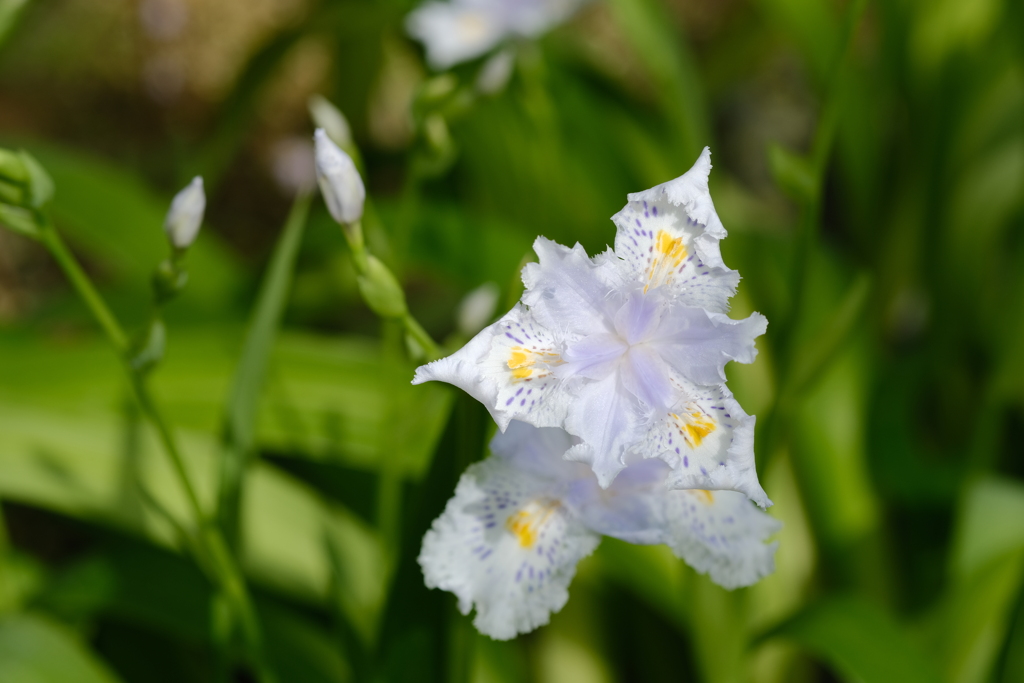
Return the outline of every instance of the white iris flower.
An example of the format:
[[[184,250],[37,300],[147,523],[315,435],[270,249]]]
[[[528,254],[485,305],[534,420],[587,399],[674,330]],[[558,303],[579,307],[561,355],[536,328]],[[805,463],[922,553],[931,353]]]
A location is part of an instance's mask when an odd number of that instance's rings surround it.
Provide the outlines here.
[[[427,585],[454,592],[463,615],[476,605],[475,627],[495,639],[508,639],[546,624],[552,612],[562,609],[568,598],[567,589],[579,560],[593,552],[603,534],[637,544],[666,544],[692,567],[728,589],[748,585],[773,572],[776,542],[764,543],[782,525],[756,507],[742,494],[734,491],[672,490],[666,485],[671,469],[661,460],[644,460],[627,467],[609,489],[602,489],[587,466],[558,457],[575,442],[563,429],[541,429],[516,421],[492,440],[493,457],[471,466],[462,477],[453,497],[425,537],[419,559]]]
[[[526,288],[520,304],[453,355],[417,369],[414,384],[435,379],[457,385],[485,404],[503,431],[513,418],[540,427],[562,427],[582,441],[568,449],[566,458],[590,463],[601,487],[606,488],[630,462],[660,457],[673,469],[667,480],[673,488],[741,491],[763,508],[771,504],[756,478],[753,448],[754,417],[745,413],[725,386],[724,366],[730,359],[749,364],[756,355],[754,339],[765,332],[767,320],[757,312],[740,321],[725,315],[740,275],[723,264],[718,241],[726,235],[709,193],[710,152],[706,147],[694,166],[682,177],[628,197],[629,203],[612,218],[618,228],[614,249],[590,259],[580,244],[570,249],[541,237],[534,244],[540,263],[527,265],[522,275]]]
[[[429,0],[407,16],[406,29],[411,36],[425,45],[428,62],[436,69],[444,69],[485,54],[504,41],[515,38],[533,39],[569,18],[586,0],[451,0],[444,2]]]

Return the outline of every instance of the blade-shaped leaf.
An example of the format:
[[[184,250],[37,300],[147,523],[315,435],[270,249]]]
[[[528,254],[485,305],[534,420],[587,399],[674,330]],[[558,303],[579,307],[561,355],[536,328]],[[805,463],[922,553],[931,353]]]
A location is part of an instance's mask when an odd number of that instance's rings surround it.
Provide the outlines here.
[[[932,663],[916,646],[903,627],[884,611],[866,600],[851,597],[847,598],[833,598],[814,604],[775,630],[771,635],[792,640],[827,664],[845,680],[867,683],[937,683],[941,680]]]
[[[31,614],[19,614],[0,619],[0,679],[6,683],[66,683],[70,681],[77,683],[115,683],[119,679],[66,628],[46,618]]]
[[[226,409],[218,504],[218,512],[231,538],[236,529],[240,493],[247,464],[252,454],[257,413],[263,392],[268,365],[293,279],[295,264],[305,227],[310,203],[310,194],[305,194],[296,199],[274,251],[271,262],[259,292],[234,378]]]

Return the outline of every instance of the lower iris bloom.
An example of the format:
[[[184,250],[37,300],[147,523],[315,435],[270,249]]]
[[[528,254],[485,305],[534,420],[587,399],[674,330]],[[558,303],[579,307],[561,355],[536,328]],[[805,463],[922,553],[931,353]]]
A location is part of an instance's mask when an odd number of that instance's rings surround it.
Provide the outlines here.
[[[560,428],[536,428],[515,420],[491,442],[492,456],[466,470],[445,510],[426,534],[419,558],[427,585],[454,592],[464,615],[476,607],[475,627],[495,639],[509,639],[547,623],[551,613],[562,609],[568,598],[568,588],[578,562],[595,550],[603,535],[638,544],[665,544],[690,565],[727,589],[749,585],[772,572],[777,542],[765,543],[781,524],[754,506],[744,494],[733,491],[673,490],[667,486],[672,469],[661,459],[638,460],[625,468],[610,487],[602,489],[589,466],[560,457],[579,441]]]

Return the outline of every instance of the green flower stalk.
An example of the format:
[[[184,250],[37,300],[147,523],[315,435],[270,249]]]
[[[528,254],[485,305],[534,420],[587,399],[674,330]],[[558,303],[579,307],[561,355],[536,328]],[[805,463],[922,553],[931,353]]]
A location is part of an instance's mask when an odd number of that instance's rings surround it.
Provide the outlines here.
[[[316,174],[319,186],[330,214],[341,227],[351,250],[353,264],[356,271],[359,290],[366,303],[379,317],[401,321],[413,348],[418,348],[429,358],[440,357],[439,347],[408,311],[404,294],[398,281],[388,267],[369,252],[366,246],[361,225],[366,194],[362,179],[351,157],[333,141],[323,128],[318,128],[314,134]]]

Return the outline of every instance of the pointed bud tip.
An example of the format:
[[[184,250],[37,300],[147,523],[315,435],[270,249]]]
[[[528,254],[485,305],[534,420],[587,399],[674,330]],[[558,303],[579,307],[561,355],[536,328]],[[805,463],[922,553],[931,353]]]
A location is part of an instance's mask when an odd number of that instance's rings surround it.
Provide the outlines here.
[[[186,249],[193,243],[201,226],[205,210],[206,200],[202,176],[195,176],[188,185],[176,194],[172,201],[166,217],[164,227],[167,234],[174,247],[178,249]]]
[[[335,143],[343,147],[347,147],[353,144],[350,124],[342,111],[329,100],[321,95],[315,94],[308,99],[307,105],[309,113],[316,127],[325,131],[326,135],[332,139]]]
[[[318,183],[329,211],[337,222],[344,225],[353,223],[361,219],[365,200],[365,186],[350,156],[341,149],[329,136],[323,128],[317,128],[314,134],[316,172]]]

